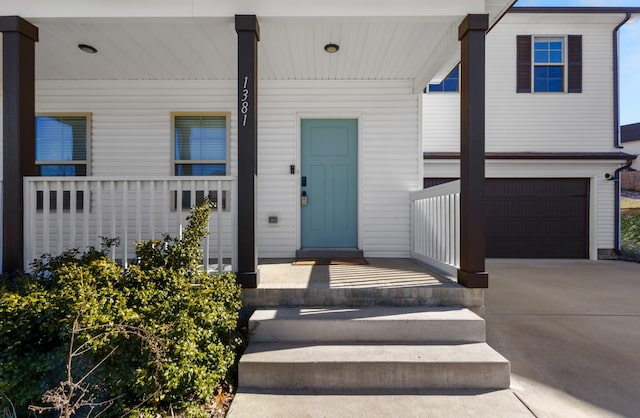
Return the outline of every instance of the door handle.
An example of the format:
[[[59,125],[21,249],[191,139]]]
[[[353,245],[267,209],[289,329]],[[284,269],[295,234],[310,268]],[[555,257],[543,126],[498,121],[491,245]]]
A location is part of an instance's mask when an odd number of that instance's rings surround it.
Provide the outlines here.
[[[303,206],[303,207],[308,205],[308,199],[306,191],[302,191],[301,198],[301,206]]]

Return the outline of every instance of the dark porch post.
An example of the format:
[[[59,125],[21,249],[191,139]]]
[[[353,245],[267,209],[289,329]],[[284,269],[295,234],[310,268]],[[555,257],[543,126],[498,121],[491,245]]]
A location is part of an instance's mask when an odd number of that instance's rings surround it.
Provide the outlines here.
[[[24,244],[23,227],[23,177],[36,175],[35,160],[35,44],[38,40],[38,28],[18,16],[0,16],[0,30],[3,34],[3,178],[3,210],[2,271],[10,273],[23,268],[23,248]]]
[[[235,15],[235,26],[238,38],[238,191],[238,228],[237,232],[238,258],[238,282],[244,287],[255,288],[258,284],[255,222],[256,224],[256,189],[257,167],[257,45],[259,39],[259,25],[256,15]]]
[[[459,27],[459,39],[461,43],[461,69],[460,73],[461,97],[461,153],[460,162],[461,166],[460,227],[460,268],[458,272],[458,283],[469,288],[488,288],[488,275],[485,269],[486,237],[485,204],[485,34],[488,27],[488,14],[469,14]]]

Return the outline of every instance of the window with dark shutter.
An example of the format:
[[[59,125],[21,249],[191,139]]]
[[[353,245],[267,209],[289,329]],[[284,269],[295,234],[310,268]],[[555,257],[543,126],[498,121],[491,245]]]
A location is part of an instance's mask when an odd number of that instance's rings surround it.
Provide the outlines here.
[[[568,93],[582,93],[582,35],[568,35]]]
[[[532,44],[530,35],[517,35],[517,93],[531,93],[531,70]]]

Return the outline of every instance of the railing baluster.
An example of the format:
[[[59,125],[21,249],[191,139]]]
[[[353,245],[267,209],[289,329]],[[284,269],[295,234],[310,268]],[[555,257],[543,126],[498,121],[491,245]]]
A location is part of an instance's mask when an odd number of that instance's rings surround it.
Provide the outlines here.
[[[209,267],[210,242],[211,229],[210,227],[211,221],[211,216],[207,223],[207,234],[204,239],[203,245],[203,264],[205,271],[208,271]],[[203,180],[203,198],[208,199],[210,187],[209,186],[209,180]]]
[[[142,241],[142,184],[140,180],[137,180],[136,183],[136,241]]]
[[[414,258],[454,275],[459,264],[459,181],[456,181],[411,193],[413,239],[411,243],[411,253]]]
[[[168,223],[170,204],[171,206],[169,195],[169,183],[166,179],[162,182],[163,186],[163,199],[161,203],[162,209],[162,213],[163,229],[162,233],[168,233]],[[176,204],[177,206],[177,201]]]
[[[60,254],[63,250],[62,249],[62,244],[64,236],[63,215],[64,208],[63,207],[64,197],[64,193],[61,180],[55,183],[56,203],[56,214],[55,229],[57,237],[56,248],[56,254]]]
[[[114,239],[117,237],[116,224],[117,219],[115,202],[116,190],[116,183],[113,179],[110,182],[110,235],[109,239]],[[115,246],[111,246],[111,258],[116,261],[116,250]]]
[[[179,233],[185,222],[182,206],[182,192],[191,194],[185,203],[195,204],[200,193],[217,195],[216,208],[207,225],[208,231],[217,237],[207,236],[202,243],[203,266],[208,269],[212,259],[216,258],[218,271],[225,271],[225,257],[230,247],[232,269],[236,262],[236,242],[227,242],[229,231],[235,231],[237,221],[234,215],[232,192],[237,185],[231,177],[211,178],[194,176],[189,178],[170,177],[158,179],[130,178],[107,178],[95,177],[70,179],[61,177],[45,178],[24,178],[24,218],[23,225],[25,237],[24,250],[25,270],[35,256],[45,253],[56,254],[68,249],[77,247],[83,250],[90,246],[100,247],[101,242],[99,237],[120,238],[120,247],[110,249],[109,256],[127,266],[133,246],[133,240],[141,241],[155,238],[160,226],[164,227],[163,233]],[[226,197],[226,211],[222,208]],[[148,202],[148,214],[145,208]]]
[[[87,248],[89,245],[89,224],[91,209],[90,204],[91,190],[90,183],[85,179],[82,184],[83,184],[83,206],[82,210],[83,226],[83,248]]]
[[[155,224],[156,220],[155,218],[156,210],[155,193],[156,185],[156,181],[152,180],[150,183],[149,198],[149,212],[148,210],[149,221],[150,235],[147,239],[155,239]]]
[[[216,224],[218,255],[218,272],[222,273],[224,266],[223,267],[224,260],[223,256],[222,233],[222,223],[223,201],[223,190],[221,181],[217,181],[217,187],[216,220]]]
[[[129,205],[129,200],[128,191],[129,193],[128,181],[121,181],[122,185],[122,228],[123,232],[122,243],[123,252],[122,259],[122,265],[126,268],[128,265],[128,250],[129,246],[128,231]]]
[[[77,206],[76,185],[76,181],[72,180],[69,183],[69,192],[70,196],[69,211],[69,219],[70,225],[69,232],[70,230],[69,248],[76,248],[76,212]]]

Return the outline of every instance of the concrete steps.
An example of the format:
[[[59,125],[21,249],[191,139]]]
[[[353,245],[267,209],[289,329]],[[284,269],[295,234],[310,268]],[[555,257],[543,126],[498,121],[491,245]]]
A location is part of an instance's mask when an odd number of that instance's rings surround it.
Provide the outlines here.
[[[434,389],[481,389],[485,390],[502,389],[509,386],[509,362],[484,343],[429,345],[311,345],[305,346],[280,343],[259,343],[251,345],[242,358],[239,379],[241,386],[266,390],[278,390],[282,388],[313,393],[373,390],[401,390],[418,391],[425,388]]]
[[[485,343],[484,320],[465,308],[405,308],[373,307],[360,309],[346,308],[284,308],[256,311],[249,322],[252,335],[250,343],[239,364],[239,385],[242,392],[339,393],[369,393],[436,390],[493,390],[509,388],[510,363]]]
[[[257,310],[250,319],[249,326],[252,343],[263,342],[339,343],[374,342],[432,343],[437,342],[462,343],[485,341],[485,324],[483,319],[469,310],[455,307],[434,307],[430,308],[420,307],[405,308],[383,307],[369,307],[365,308],[307,308],[271,309]]]

